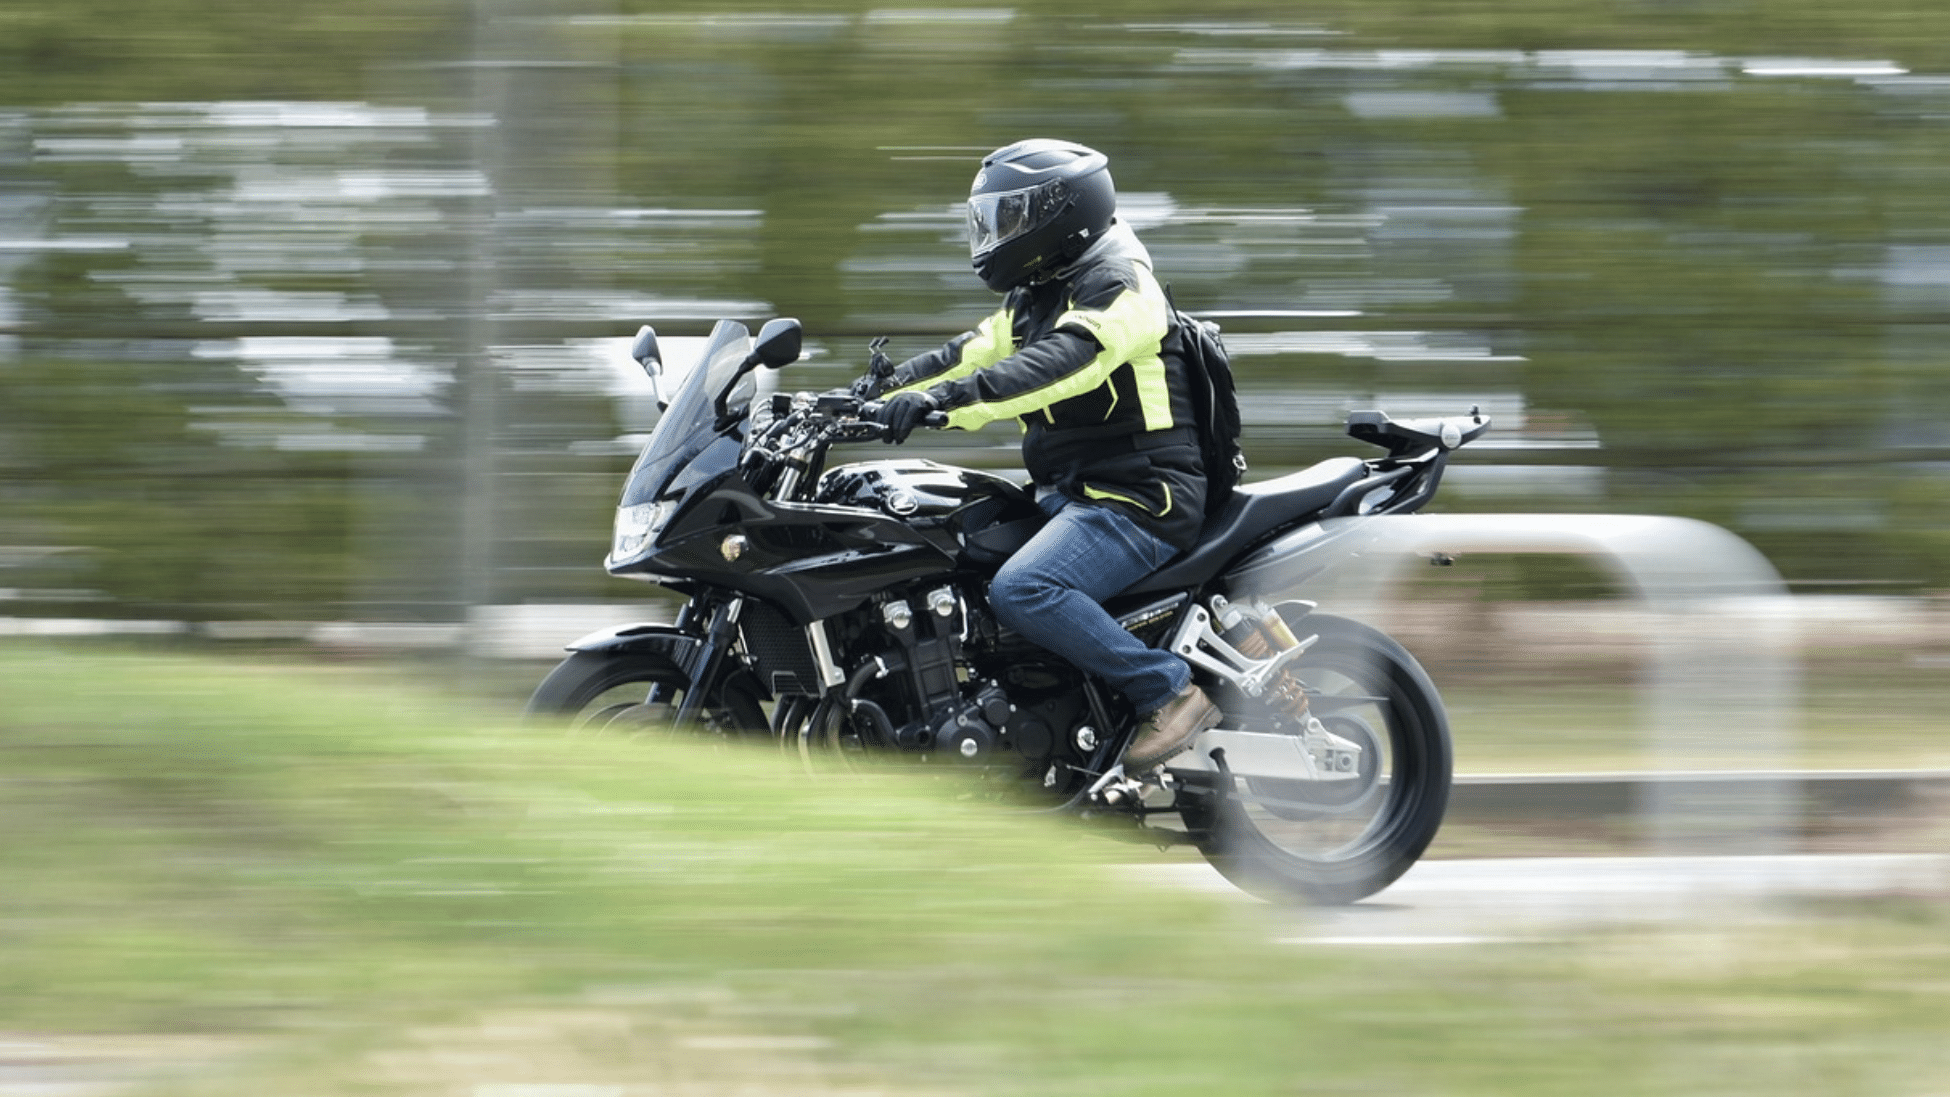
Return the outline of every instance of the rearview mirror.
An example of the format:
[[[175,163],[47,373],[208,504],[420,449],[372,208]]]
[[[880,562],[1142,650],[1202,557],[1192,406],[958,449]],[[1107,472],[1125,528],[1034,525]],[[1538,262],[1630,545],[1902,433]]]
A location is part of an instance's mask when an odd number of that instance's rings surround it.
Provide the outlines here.
[[[661,358],[657,335],[651,325],[643,325],[639,329],[632,344],[630,352],[631,357],[648,372],[652,372],[661,365]]]
[[[802,326],[798,320],[790,318],[778,318],[766,322],[757,336],[751,356],[754,361],[776,370],[797,361],[802,353],[803,337]]]
[[[668,408],[669,394],[666,390],[663,365],[657,336],[651,325],[642,325],[631,344],[630,355],[643,370],[650,383],[653,395],[660,411]]]

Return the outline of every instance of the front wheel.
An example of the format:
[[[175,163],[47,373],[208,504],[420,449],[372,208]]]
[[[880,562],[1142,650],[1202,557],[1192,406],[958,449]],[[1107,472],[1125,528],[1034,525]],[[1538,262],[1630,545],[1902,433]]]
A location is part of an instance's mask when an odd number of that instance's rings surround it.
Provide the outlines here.
[[[680,730],[732,736],[753,736],[766,734],[768,722],[757,680],[744,671],[726,675],[709,690],[698,716],[698,727],[674,730],[672,722],[690,682],[687,674],[665,655],[649,651],[577,651],[557,666],[536,689],[527,706],[528,715],[567,718],[578,730],[627,734]]]
[[[1410,653],[1390,637],[1357,621],[1281,606],[1297,636],[1319,638],[1289,669],[1306,688],[1308,713],[1318,721],[1312,748],[1304,747],[1304,720],[1239,696],[1221,698],[1227,715],[1221,729],[1241,728],[1229,764],[1222,749],[1180,792],[1179,810],[1199,849],[1218,871],[1242,889],[1268,899],[1347,904],[1378,892],[1407,871],[1433,840],[1445,812],[1452,772],[1452,752],[1446,716],[1433,684]],[[1292,762],[1304,749],[1317,761],[1311,773]],[[1225,742],[1223,729],[1208,740]]]

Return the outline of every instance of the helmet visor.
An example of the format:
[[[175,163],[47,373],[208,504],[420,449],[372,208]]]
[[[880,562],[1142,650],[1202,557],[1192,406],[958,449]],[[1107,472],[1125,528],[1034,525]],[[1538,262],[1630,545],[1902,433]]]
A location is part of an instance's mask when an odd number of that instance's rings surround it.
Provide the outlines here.
[[[969,243],[971,256],[978,256],[1051,220],[1067,205],[1068,189],[1061,180],[1052,180],[1033,187],[1013,191],[972,196],[967,205]]]

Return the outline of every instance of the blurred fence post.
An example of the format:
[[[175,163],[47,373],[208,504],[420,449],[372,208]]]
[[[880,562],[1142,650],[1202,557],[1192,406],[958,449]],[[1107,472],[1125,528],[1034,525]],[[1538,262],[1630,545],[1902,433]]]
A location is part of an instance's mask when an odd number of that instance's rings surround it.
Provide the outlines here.
[[[473,37],[469,91],[475,126],[471,150],[475,169],[483,183],[469,218],[466,279],[468,288],[457,365],[461,414],[461,543],[457,554],[462,621],[495,600],[496,454],[499,414],[495,319],[499,220],[501,197],[502,114],[507,100],[502,0],[472,0]]]

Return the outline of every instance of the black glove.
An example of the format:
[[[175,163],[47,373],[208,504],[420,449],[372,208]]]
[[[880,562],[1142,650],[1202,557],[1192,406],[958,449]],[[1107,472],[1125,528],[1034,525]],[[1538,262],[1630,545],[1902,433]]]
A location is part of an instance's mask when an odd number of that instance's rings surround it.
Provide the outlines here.
[[[907,391],[895,394],[874,410],[872,418],[886,428],[883,440],[891,444],[903,442],[927,415],[940,409],[939,401],[926,392]]]

